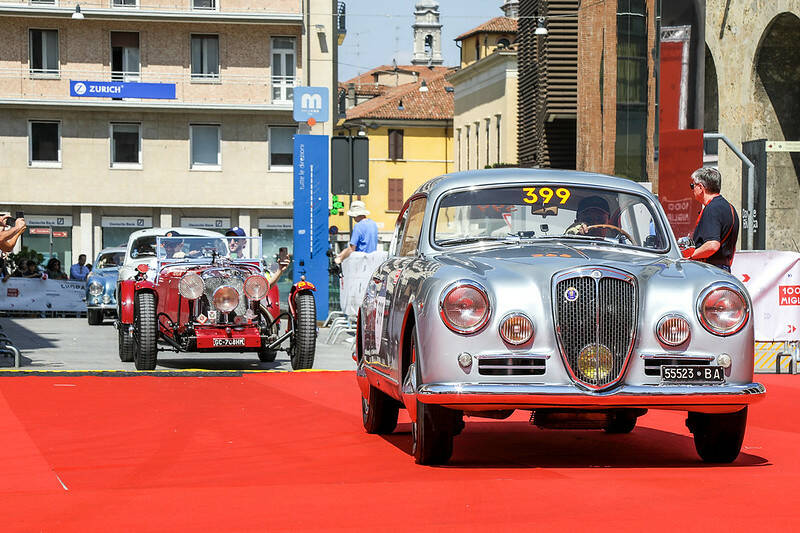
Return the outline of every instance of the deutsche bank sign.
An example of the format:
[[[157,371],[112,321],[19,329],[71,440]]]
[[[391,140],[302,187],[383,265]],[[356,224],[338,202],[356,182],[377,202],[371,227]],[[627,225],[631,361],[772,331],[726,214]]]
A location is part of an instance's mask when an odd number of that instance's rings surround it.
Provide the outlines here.
[[[119,82],[86,81],[70,80],[70,96],[77,97],[135,98],[154,99],[176,99],[176,84],[159,83]]]
[[[315,122],[326,122],[329,118],[329,95],[327,87],[295,87],[293,99],[293,117],[296,122],[306,122],[313,118]]]

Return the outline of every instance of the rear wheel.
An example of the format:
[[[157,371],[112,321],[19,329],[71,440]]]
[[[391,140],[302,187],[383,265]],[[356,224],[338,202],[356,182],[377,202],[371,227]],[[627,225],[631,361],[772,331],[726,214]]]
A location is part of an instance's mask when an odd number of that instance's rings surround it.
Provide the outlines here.
[[[734,413],[713,414],[689,412],[686,423],[687,426],[693,434],[695,446],[698,454],[705,462],[716,463],[729,463],[734,461],[740,452],[745,432],[748,408],[746,407]]]
[[[120,323],[119,322],[118,335],[119,357],[122,362],[134,362],[134,341],[129,332],[129,325]]]
[[[296,316],[294,320],[294,330],[290,351],[291,365],[294,370],[303,369],[312,369],[314,361],[316,344],[316,313],[315,302],[313,294],[306,292],[295,295],[296,312]]]
[[[157,357],[157,330],[155,296],[150,292],[140,292],[135,295],[134,310],[134,361],[136,370],[155,370]]]
[[[399,403],[379,389],[370,385],[367,399],[362,396],[362,422],[367,433],[372,434],[389,434],[393,432],[397,425],[399,409]]]
[[[87,309],[87,319],[89,325],[99,325],[103,323],[103,317],[104,317],[102,309]]]

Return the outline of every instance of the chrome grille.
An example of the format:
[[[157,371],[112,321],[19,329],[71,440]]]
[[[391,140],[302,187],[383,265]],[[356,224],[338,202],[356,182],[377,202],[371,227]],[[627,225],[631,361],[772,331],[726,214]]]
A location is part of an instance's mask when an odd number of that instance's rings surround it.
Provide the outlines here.
[[[563,357],[570,373],[575,380],[593,389],[605,388],[620,380],[631,350],[636,326],[637,302],[634,278],[627,273],[605,269],[590,269],[563,274],[556,279],[554,294],[557,334]],[[583,361],[583,366],[579,365],[579,360]]]
[[[546,368],[546,359],[542,357],[518,356],[479,356],[478,361],[478,370],[480,375],[544,375]]]
[[[705,366],[711,364],[711,361],[707,358],[696,358],[686,357],[674,358],[664,357],[662,358],[649,358],[644,361],[644,373],[648,376],[661,376],[661,366],[682,366],[686,365],[697,366]]]
[[[211,308],[213,308],[213,295],[215,290],[221,286],[225,285],[230,286],[236,289],[239,295],[239,303],[233,311],[237,317],[244,314],[246,310],[246,298],[243,290],[244,280],[237,272],[229,277],[212,276],[204,277],[205,288],[204,289],[204,294]]]

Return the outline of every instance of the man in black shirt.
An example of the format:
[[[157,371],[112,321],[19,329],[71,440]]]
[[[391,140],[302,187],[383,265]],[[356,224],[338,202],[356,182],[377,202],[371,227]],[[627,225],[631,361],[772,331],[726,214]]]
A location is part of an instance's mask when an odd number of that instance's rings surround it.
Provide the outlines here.
[[[729,272],[734,255],[739,232],[739,219],[732,205],[720,195],[721,183],[721,174],[716,168],[701,168],[692,173],[690,186],[696,199],[703,205],[693,236],[696,248],[690,259],[700,260],[712,264]]]

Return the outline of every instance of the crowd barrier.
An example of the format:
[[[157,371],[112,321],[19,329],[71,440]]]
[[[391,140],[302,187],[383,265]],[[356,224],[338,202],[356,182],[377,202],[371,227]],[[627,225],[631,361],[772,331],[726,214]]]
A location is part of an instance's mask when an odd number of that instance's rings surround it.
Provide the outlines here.
[[[364,298],[367,286],[373,273],[387,257],[387,253],[383,251],[377,251],[368,254],[363,252],[355,252],[342,262],[342,282],[340,295],[341,309],[348,317],[355,317]]]
[[[71,312],[80,313],[86,311],[85,294],[85,282],[75,281],[44,279],[34,279],[11,277],[4,282],[0,283],[0,311],[7,312]]]

